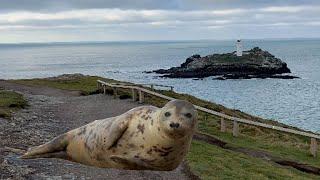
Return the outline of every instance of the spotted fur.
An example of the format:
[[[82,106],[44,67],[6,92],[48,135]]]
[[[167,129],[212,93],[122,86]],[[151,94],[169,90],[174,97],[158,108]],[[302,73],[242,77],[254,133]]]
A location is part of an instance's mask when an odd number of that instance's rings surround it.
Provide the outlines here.
[[[133,109],[119,116],[95,121],[82,127],[70,131],[45,144],[32,149],[25,154],[22,158],[52,157],[62,158],[70,160],[84,164],[100,167],[110,168],[133,169],[166,170],[171,170],[176,168],[184,158],[189,148],[191,140],[197,124],[197,114],[193,105],[185,101],[179,100],[169,101],[163,108],[158,108],[151,106],[144,106]],[[173,123],[181,125],[175,128],[169,125]],[[164,114],[169,111],[170,117]],[[191,117],[185,115],[191,113]]]

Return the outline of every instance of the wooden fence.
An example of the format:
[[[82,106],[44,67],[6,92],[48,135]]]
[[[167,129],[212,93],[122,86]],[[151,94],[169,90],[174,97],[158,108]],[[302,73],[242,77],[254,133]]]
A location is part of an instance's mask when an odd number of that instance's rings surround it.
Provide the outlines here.
[[[217,116],[221,118],[221,131],[224,132],[226,131],[226,125],[225,121],[228,120],[233,122],[233,136],[237,137],[239,134],[239,123],[241,123],[255,126],[279,131],[308,137],[310,138],[310,152],[315,158],[317,153],[317,140],[320,140],[320,135],[302,131],[272,125],[244,119],[231,116],[206,108],[200,106],[194,105],[197,110],[213,115]],[[98,89],[103,89],[103,93],[106,94],[106,88],[109,87],[113,89],[115,99],[117,96],[117,88],[127,89],[131,89],[133,101],[136,101],[137,97],[139,97],[139,103],[144,103],[144,94],[148,94],[168,100],[172,100],[176,99],[144,88],[136,85],[132,85],[121,83],[108,83],[97,79],[97,85]],[[164,86],[166,87],[170,87],[171,91],[174,88],[170,86]],[[153,89],[154,86],[150,85]]]
[[[155,87],[160,87],[169,88],[171,92],[172,90],[173,92],[174,87],[172,86],[163,85],[155,84],[139,84],[137,85],[146,86],[150,86],[151,89],[155,89]]]

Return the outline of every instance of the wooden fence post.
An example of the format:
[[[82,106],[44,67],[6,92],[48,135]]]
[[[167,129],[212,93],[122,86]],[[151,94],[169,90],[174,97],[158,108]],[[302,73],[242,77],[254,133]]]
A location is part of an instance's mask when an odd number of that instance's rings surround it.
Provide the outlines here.
[[[103,94],[106,95],[106,85],[103,85]]]
[[[101,83],[97,82],[97,92],[100,92],[100,84]]]
[[[132,89],[132,98],[133,102],[135,102],[137,98],[137,94],[135,89],[133,87]]]
[[[143,103],[144,101],[144,94],[140,89],[139,91],[139,103]]]
[[[310,147],[310,151],[314,158],[315,156],[316,158],[317,152],[317,140],[315,138],[311,138]]]
[[[226,132],[226,125],[225,121],[223,117],[221,117],[220,123],[221,125],[221,129],[220,127],[221,132]]]
[[[238,137],[239,133],[239,125],[237,121],[235,119],[233,122],[233,135],[234,137]]]
[[[117,88],[115,87],[113,87],[113,93],[115,100],[117,97]]]

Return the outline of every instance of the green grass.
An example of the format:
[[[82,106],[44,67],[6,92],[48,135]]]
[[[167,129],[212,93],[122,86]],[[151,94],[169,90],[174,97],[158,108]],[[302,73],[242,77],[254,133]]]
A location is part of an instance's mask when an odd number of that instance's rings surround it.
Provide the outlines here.
[[[304,137],[263,128],[245,125],[240,125],[240,137],[236,138],[232,136],[232,126],[231,122],[227,122],[227,132],[224,133],[220,132],[220,117],[214,116],[199,112],[199,124],[198,129],[199,131],[216,137],[228,143],[229,146],[242,147],[266,151],[275,156],[300,162],[320,167],[320,157],[313,158],[309,152],[309,147],[310,139]],[[212,178],[230,174],[236,176],[237,174],[248,179],[267,178],[273,178],[275,173],[279,177],[291,177],[297,175],[297,178],[304,176],[309,177],[309,175],[303,173],[299,173],[295,170],[282,170],[280,166],[262,160],[254,159],[240,153],[230,152],[214,146],[198,142],[193,142],[193,148],[188,157],[192,169],[198,174],[201,172],[202,177]],[[96,80],[100,79],[109,82],[120,82],[115,80],[92,76],[84,76],[78,78],[65,80],[53,79],[14,80],[13,82],[29,85],[38,86],[45,86],[63,89],[81,91],[84,95],[97,93]],[[206,101],[187,94],[181,94],[170,91],[163,90],[157,92],[179,99],[184,99],[201,106],[233,116],[284,127],[289,127],[275,121],[263,119],[240,111],[227,108],[221,105]],[[232,162],[238,168],[232,168],[225,164],[226,167],[222,167],[221,172],[216,169],[220,164],[205,158],[200,158],[200,154],[192,154],[198,150],[204,151],[204,153],[209,155],[216,152],[217,159],[228,159],[236,158]],[[145,102],[159,107],[163,106],[168,101],[149,95],[145,95]],[[119,89],[118,94],[131,97],[131,91],[123,89]],[[261,163],[270,168],[271,172],[266,171],[257,163]],[[252,164],[247,168],[243,165],[250,162]],[[108,88],[107,93],[112,94],[112,90]],[[200,160],[195,159],[198,155]],[[217,167],[213,166],[215,163]],[[215,172],[213,175],[211,172]],[[246,172],[245,170],[251,171]]]
[[[15,92],[11,91],[0,90],[0,117],[5,118],[9,118],[11,117],[11,113],[21,108],[24,108],[27,104],[26,100],[24,99],[22,95]]]
[[[43,86],[61,89],[68,90],[75,90],[80,91],[85,95],[94,94],[97,89],[96,80],[101,79],[101,78],[94,76],[86,76],[84,77],[80,77],[76,79],[64,80],[59,80],[61,79],[56,80],[52,79],[31,79],[11,80],[16,83],[34,86]]]
[[[258,180],[268,179],[319,179],[319,176],[304,173],[292,168],[283,167],[260,159],[249,157],[245,155],[237,153],[214,146],[203,142],[197,141],[193,141],[191,148],[187,156],[187,159],[192,171],[196,173],[200,178],[205,180],[222,179],[260,179]]]

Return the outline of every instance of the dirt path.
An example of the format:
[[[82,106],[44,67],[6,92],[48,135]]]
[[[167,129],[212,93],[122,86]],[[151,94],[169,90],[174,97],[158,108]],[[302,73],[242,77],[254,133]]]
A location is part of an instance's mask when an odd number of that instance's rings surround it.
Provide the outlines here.
[[[0,87],[20,92],[26,97],[30,106],[14,114],[12,120],[0,119],[0,179],[123,179],[128,180],[132,179],[136,180],[145,179],[193,179],[197,178],[188,170],[187,164],[183,163],[176,170],[169,172],[147,171],[132,171],[112,169],[106,169],[91,167],[63,160],[55,159],[46,159],[24,160],[17,158],[22,152],[18,149],[27,149],[28,147],[38,145],[48,141],[56,136],[69,130],[78,127],[94,120],[119,115],[134,107],[139,106],[139,104],[124,100],[114,99],[110,96],[99,95],[83,96],[79,96],[80,93],[76,91],[68,91],[42,87],[33,87],[15,84],[4,81],[0,81]]]

